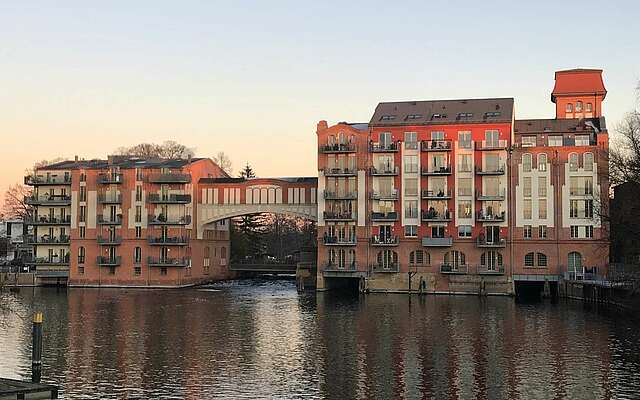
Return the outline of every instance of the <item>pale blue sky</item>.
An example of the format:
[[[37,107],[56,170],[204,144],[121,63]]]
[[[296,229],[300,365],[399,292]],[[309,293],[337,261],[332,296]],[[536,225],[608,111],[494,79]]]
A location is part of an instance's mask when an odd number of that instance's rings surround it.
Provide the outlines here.
[[[333,123],[341,120],[368,121],[378,101],[394,100],[515,96],[517,118],[553,117],[553,106],[549,98],[555,70],[579,67],[602,67],[608,94],[603,107],[611,128],[635,103],[634,88],[640,76],[640,6],[637,1],[542,1],[525,3],[515,1],[481,2],[316,2],[108,1],[17,1],[0,3],[0,132],[2,136],[0,190],[18,180],[33,160],[61,156],[102,157],[119,146],[145,141],[174,139],[196,148],[200,156],[211,156],[221,149],[230,155],[237,171],[247,160],[261,176],[310,175],[315,174],[315,123],[321,118]]]

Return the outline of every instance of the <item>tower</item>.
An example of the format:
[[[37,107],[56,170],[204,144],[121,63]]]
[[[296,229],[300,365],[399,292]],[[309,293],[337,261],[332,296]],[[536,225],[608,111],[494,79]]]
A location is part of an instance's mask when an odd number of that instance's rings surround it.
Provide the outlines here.
[[[572,70],[557,71],[555,74],[555,84],[551,95],[551,99],[556,105],[556,119],[585,118],[596,118],[602,116],[602,111],[601,104],[605,97],[607,92],[604,86],[601,69],[570,69]]]

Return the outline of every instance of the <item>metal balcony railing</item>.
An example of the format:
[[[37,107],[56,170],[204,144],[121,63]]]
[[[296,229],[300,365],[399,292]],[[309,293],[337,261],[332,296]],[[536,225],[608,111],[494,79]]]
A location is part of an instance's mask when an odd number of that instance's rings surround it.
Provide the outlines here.
[[[427,168],[423,168],[421,172],[421,175],[426,176],[449,175],[453,172],[450,165],[446,165],[444,166]]]
[[[191,194],[161,194],[153,193],[147,195],[147,202],[152,203],[156,203],[161,204],[159,203],[174,204],[187,204],[191,202]]]
[[[357,271],[357,264],[354,262],[341,264],[333,262],[328,262],[323,265],[323,270],[325,271],[338,272],[352,272]]]
[[[481,275],[503,275],[505,272],[505,267],[501,265],[488,266],[486,265],[479,265],[481,266],[477,266],[477,273]]]
[[[39,196],[34,195],[30,196],[25,196],[24,199],[25,203],[29,205],[71,205],[71,196],[65,195],[54,195],[46,194]]]
[[[148,236],[148,242],[150,245],[169,246],[181,246],[189,244],[189,239],[187,236],[169,237],[158,237]]]
[[[398,213],[394,211],[395,212],[372,212],[371,215],[371,220],[374,221],[378,222],[383,221],[381,222],[388,221],[397,221],[398,219]]]
[[[121,225],[122,223],[122,215],[118,215],[114,217],[109,216],[105,216],[100,214],[101,215],[97,215],[97,223],[103,225]]]
[[[434,222],[447,222],[453,220],[453,212],[449,211],[448,209],[441,212],[432,209],[430,210],[421,210],[421,220],[425,221]]]
[[[356,217],[355,213],[351,212],[343,212],[325,211],[323,214],[324,219],[328,221],[352,221],[356,219]]]
[[[495,248],[506,247],[506,239],[504,238],[489,238],[482,236],[478,236],[476,240],[476,243],[477,247],[488,248]]]
[[[186,257],[178,257],[174,258],[166,257],[167,258],[159,257],[148,257],[148,265],[151,267],[187,267],[190,263],[190,259]]]
[[[153,174],[149,174],[147,177],[147,181],[150,183],[166,183],[185,184],[191,182],[191,175],[183,173],[157,173]]]
[[[480,201],[501,201],[505,200],[506,194],[505,188],[501,189],[496,192],[489,193],[487,192],[483,193],[479,191],[476,191],[476,199]]]
[[[118,184],[123,183],[124,179],[124,175],[121,173],[101,173],[103,174],[99,174],[97,180],[99,184]]]
[[[187,215],[178,217],[168,217],[161,214],[157,216],[153,215],[148,215],[148,225],[187,225],[191,223],[191,216]]]
[[[99,266],[120,266],[121,264],[121,256],[110,257],[108,256],[97,256],[96,263]]]
[[[451,151],[452,147],[452,143],[451,140],[423,140],[421,143],[421,151]]]
[[[435,200],[446,200],[451,198],[452,197],[450,189],[446,191],[442,190],[423,190],[422,193],[422,199]]]
[[[52,266],[69,265],[70,258],[68,254],[62,257],[57,256],[49,257],[28,257],[24,259],[24,264],[37,265],[48,265]]]
[[[396,152],[398,151],[400,146],[398,142],[384,143],[370,142],[370,144],[369,148],[370,152],[378,153],[385,152]]]
[[[398,200],[399,192],[395,189],[390,192],[386,192],[372,191],[370,193],[370,198],[373,200],[393,200],[391,201]]]
[[[336,236],[324,236],[323,239],[323,243],[326,245],[330,246],[334,245],[335,246],[356,245],[356,239],[354,238],[343,238]]]
[[[370,167],[369,172],[370,176],[394,176],[399,174],[399,167],[397,166],[381,166],[377,167]]]
[[[324,154],[335,153],[351,153],[356,152],[356,145],[350,143],[348,144],[333,144],[321,145],[319,148],[320,153],[326,153]]]
[[[484,140],[479,142],[475,142],[476,151],[477,150],[505,150],[507,147],[507,140],[502,139],[500,140],[496,140],[488,141]]]
[[[422,246],[425,247],[448,247],[452,246],[453,241],[452,237],[423,237],[422,240]]]
[[[397,246],[399,243],[399,237],[397,236],[385,237],[381,237],[377,235],[375,235],[370,238],[370,242],[372,246]]]
[[[25,218],[25,223],[29,225],[69,225],[71,222],[71,216],[69,215],[63,217],[57,216],[46,216],[36,216]]]
[[[97,199],[98,203],[103,204],[117,204],[122,203],[122,195],[118,193],[102,193],[100,194],[99,194]]]
[[[325,168],[324,171],[324,175],[327,176],[333,177],[352,176],[356,176],[357,174],[357,169],[355,168]]]
[[[350,200],[357,199],[357,192],[333,192],[331,191],[325,190],[323,194],[325,199],[330,200]]]
[[[26,235],[24,242],[28,244],[53,244],[68,245],[70,242],[70,237],[66,235],[60,236],[54,236],[44,235],[39,237],[31,235]]]
[[[486,166],[483,168],[479,166],[475,166],[475,173],[478,175],[504,175],[506,170],[505,165],[503,164],[501,165],[492,167]]]
[[[506,219],[505,218],[506,213],[503,211],[497,213],[488,211],[486,210],[480,210],[476,215],[476,219],[477,221],[488,222],[502,222]]]
[[[399,272],[399,263],[397,262],[391,262],[393,263],[381,264],[375,263],[370,265],[370,270],[375,273],[395,273]]]
[[[114,237],[109,237],[97,236],[97,241],[99,245],[120,245],[122,242],[122,237],[118,236]]]
[[[69,185],[72,183],[72,179],[70,175],[60,176],[35,176],[32,175],[24,177],[24,184],[32,186],[43,185]]]
[[[440,265],[440,272],[443,274],[468,274],[469,269],[467,264],[463,264],[444,263]]]

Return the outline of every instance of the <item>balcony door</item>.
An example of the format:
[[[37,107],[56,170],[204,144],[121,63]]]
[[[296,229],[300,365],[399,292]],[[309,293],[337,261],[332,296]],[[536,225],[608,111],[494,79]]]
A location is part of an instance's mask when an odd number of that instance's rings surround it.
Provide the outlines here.
[[[391,240],[392,238],[392,226],[390,225],[383,225],[379,227],[379,240],[382,242],[386,242]]]
[[[487,147],[497,147],[499,144],[499,131],[495,130],[489,130],[485,131],[485,143]]]
[[[500,241],[500,227],[498,226],[486,226],[485,228],[486,240],[487,244],[498,244]]]
[[[391,269],[397,262],[397,253],[391,250],[385,250],[378,253],[378,267],[385,269]]]
[[[392,141],[392,137],[390,132],[382,132],[384,133],[380,133],[379,140],[379,144],[381,148],[387,148],[391,145]]]

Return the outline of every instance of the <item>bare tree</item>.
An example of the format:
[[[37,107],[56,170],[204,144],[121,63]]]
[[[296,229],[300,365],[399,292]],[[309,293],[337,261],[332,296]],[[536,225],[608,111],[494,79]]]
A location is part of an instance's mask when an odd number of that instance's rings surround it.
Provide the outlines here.
[[[640,111],[632,111],[626,115],[622,122],[615,128],[619,136],[613,141],[613,145],[609,152],[609,161],[611,180],[613,185],[628,182],[640,183]]]
[[[9,186],[8,190],[5,192],[4,201],[2,209],[2,213],[8,218],[19,218],[23,219],[29,216],[31,212],[31,207],[26,204],[24,198],[31,195],[32,192],[30,188],[19,183],[14,185]]]
[[[221,169],[229,175],[231,176],[233,171],[232,162],[230,158],[223,151],[219,151],[212,159]]]
[[[116,150],[116,154],[144,158],[180,159],[186,159],[194,156],[194,149],[174,141],[169,140],[162,143],[163,144],[143,143],[129,147],[121,147]]]
[[[34,163],[33,167],[25,170],[25,175],[28,176],[34,176],[36,171],[39,169],[65,160],[64,158],[60,157],[56,157],[56,158],[48,160],[42,160]]]

